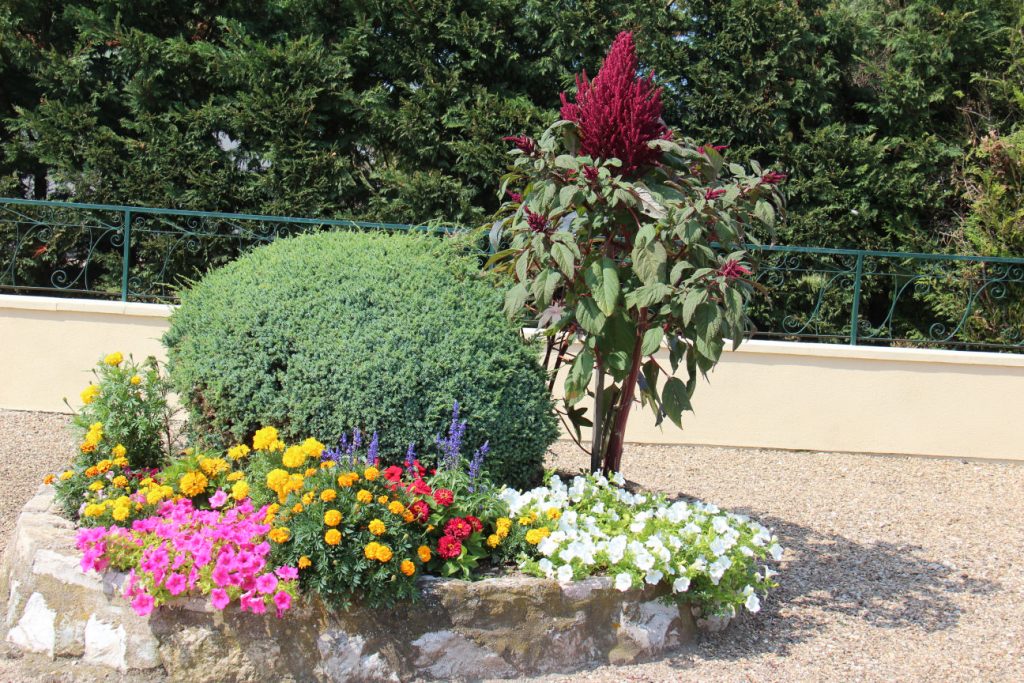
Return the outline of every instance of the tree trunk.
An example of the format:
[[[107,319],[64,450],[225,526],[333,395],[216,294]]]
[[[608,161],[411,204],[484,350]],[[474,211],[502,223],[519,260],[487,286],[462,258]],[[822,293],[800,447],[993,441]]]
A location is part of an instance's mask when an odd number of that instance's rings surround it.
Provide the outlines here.
[[[603,404],[604,374],[600,358],[595,362],[594,373],[595,390],[594,409],[594,416],[592,428],[592,436],[590,473],[594,473],[601,468],[603,445]]]
[[[614,421],[604,453],[602,472],[606,474],[619,471],[626,427],[634,396],[642,361],[642,341],[644,330],[641,325],[637,330],[629,373],[623,384],[618,408],[614,413]]]

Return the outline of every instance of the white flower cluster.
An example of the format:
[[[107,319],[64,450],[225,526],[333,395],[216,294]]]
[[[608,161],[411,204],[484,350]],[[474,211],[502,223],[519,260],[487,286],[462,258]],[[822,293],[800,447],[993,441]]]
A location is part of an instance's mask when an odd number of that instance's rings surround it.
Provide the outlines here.
[[[771,531],[745,516],[722,511],[716,506],[702,503],[668,502],[663,495],[633,494],[623,488],[624,481],[619,473],[610,480],[598,473],[587,477],[576,476],[567,486],[556,474],[546,485],[523,493],[506,488],[500,495],[518,522],[544,531],[533,553],[520,559],[523,571],[565,582],[600,573],[614,576],[614,585],[621,591],[665,582],[680,599],[698,602],[716,612],[732,612],[740,603],[753,613],[760,609],[759,595],[775,585],[771,578],[777,573],[764,564],[769,557],[778,562],[784,552]]]

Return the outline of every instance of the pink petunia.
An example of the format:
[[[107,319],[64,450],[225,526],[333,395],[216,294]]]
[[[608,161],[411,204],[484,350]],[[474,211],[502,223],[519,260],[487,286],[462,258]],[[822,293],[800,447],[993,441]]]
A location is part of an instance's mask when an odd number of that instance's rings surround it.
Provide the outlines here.
[[[131,603],[131,606],[136,613],[140,616],[148,616],[153,610],[155,602],[152,596],[143,592],[139,592],[134,598]]]
[[[214,508],[218,508],[222,506],[228,499],[228,495],[223,489],[218,489],[209,500],[210,505]]]
[[[215,588],[210,592],[211,603],[217,610],[223,610],[230,602],[230,598],[227,592],[221,588]]]
[[[291,595],[284,591],[280,591],[274,596],[273,600],[277,608],[277,615],[279,619],[283,612],[291,607],[292,601]]]
[[[272,573],[266,573],[257,578],[255,585],[257,590],[262,594],[268,594],[273,592],[277,588],[278,580],[276,576]]]

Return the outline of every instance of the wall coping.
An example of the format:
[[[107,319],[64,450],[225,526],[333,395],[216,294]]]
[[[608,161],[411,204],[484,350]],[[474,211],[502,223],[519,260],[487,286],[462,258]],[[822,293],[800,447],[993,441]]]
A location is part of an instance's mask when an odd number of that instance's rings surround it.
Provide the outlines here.
[[[726,353],[838,359],[847,359],[973,366],[993,366],[1007,368],[1024,368],[1024,354],[936,349],[903,348],[766,340],[749,340],[733,353],[727,345]],[[174,309],[175,305],[35,296],[0,294],[0,310],[22,310],[94,314],[133,317],[167,318]],[[536,329],[526,329],[528,337],[537,333]]]

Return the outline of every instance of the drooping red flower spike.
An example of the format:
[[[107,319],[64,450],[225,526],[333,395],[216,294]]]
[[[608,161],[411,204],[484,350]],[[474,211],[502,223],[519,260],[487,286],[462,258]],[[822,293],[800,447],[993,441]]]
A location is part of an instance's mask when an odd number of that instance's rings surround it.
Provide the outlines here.
[[[536,142],[528,136],[522,134],[515,136],[506,136],[502,138],[503,141],[512,142],[515,147],[526,155],[531,156],[537,153],[537,149]]]
[[[656,162],[661,153],[647,144],[654,140],[671,138],[671,133],[662,119],[661,89],[654,86],[653,76],[642,78],[637,75],[638,62],[631,32],[622,32],[616,38],[599,71],[592,81],[587,78],[586,72],[576,78],[577,91],[574,103],[562,92],[561,118],[577,123],[583,154],[602,159],[617,158],[623,163],[618,172],[625,177],[634,176],[639,170]]]
[[[729,259],[717,270],[717,274],[729,280],[737,279],[747,275],[751,274],[751,270],[747,268],[735,259]]]

